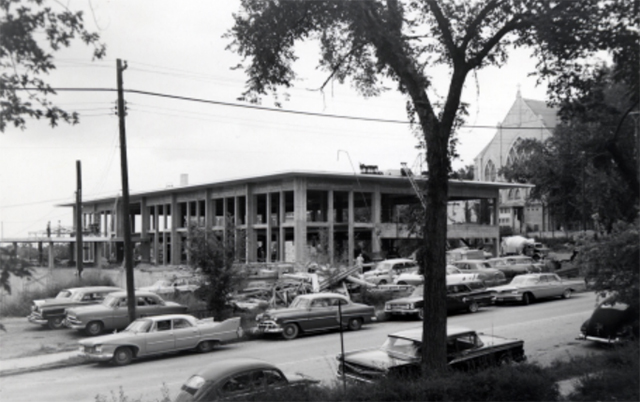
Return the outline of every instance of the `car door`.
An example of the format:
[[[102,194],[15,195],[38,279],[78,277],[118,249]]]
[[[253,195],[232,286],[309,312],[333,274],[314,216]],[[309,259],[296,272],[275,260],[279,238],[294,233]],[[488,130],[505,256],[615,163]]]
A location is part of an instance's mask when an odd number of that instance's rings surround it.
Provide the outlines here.
[[[551,275],[546,275],[548,279],[550,288],[549,290],[550,294],[550,297],[555,297],[560,296],[564,293],[565,287],[561,279],[555,274],[549,274]]]
[[[220,398],[210,398],[205,399],[201,398],[203,400],[244,400],[249,395],[255,392],[256,386],[256,375],[255,371],[251,371],[235,375],[224,381],[219,388]]]
[[[137,304],[136,313],[138,317],[145,317],[158,315],[165,314],[169,314],[172,312],[166,311],[162,311],[164,306],[159,298],[155,295],[149,295],[145,296],[141,296],[137,297]]]
[[[308,320],[301,322],[302,327],[303,330],[310,331],[323,329],[337,327],[336,316],[335,310],[330,305],[330,298],[317,298],[312,300],[308,312]]]
[[[166,352],[175,350],[175,336],[172,327],[172,319],[163,319],[161,320],[156,320],[153,326],[147,334],[146,344],[147,352],[148,354]]]
[[[109,323],[105,322],[105,330],[124,328],[130,323],[128,311],[127,301],[127,297],[121,297],[118,301],[111,312],[111,319]]]
[[[172,321],[175,340],[175,348],[179,350],[187,349],[191,349],[196,347],[201,337],[199,328],[184,318],[174,318]]]
[[[464,308],[464,303],[462,303],[460,295],[460,291],[461,285],[447,285],[447,296],[446,303],[448,312],[457,311]]]

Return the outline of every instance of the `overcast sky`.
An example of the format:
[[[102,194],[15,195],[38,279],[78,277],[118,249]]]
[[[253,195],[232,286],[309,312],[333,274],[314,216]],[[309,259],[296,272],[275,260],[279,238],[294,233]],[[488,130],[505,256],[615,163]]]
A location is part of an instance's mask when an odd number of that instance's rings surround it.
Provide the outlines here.
[[[359,164],[378,165],[381,170],[399,169],[401,161],[417,168],[420,151],[415,148],[417,141],[407,124],[376,122],[305,116],[159,98],[135,94],[125,94],[128,113],[126,123],[130,192],[134,193],[179,185],[181,174],[188,174],[190,185],[259,174],[298,170],[353,172]],[[57,70],[48,77],[52,87],[116,88],[116,59],[127,60],[128,68],[124,73],[124,89],[134,89],[237,104],[246,79],[242,70],[230,70],[242,60],[225,48],[230,41],[221,37],[233,25],[232,13],[239,11],[239,1],[233,0],[175,2],[162,0],[124,1],[93,1],[93,12],[85,1],[67,1],[70,9],[84,9],[86,27],[98,32],[107,47],[106,60],[91,62],[91,50],[79,42],[56,55]],[[10,128],[0,135],[0,219],[2,237],[22,237],[46,229],[46,224],[72,226],[72,208],[56,208],[57,204],[75,202],[76,160],[82,161],[83,199],[117,195],[121,191],[118,122],[114,112],[116,92],[60,92],[53,100],[61,107],[81,112],[81,123],[75,127],[64,124],[52,129],[46,121],[28,120],[26,131]],[[473,159],[490,140],[496,131],[471,126],[494,126],[504,118],[515,99],[519,86],[524,98],[545,100],[546,87],[536,86],[535,78],[527,76],[536,68],[525,49],[513,52],[507,65],[500,68],[488,68],[468,77],[463,99],[471,105],[467,126],[458,133],[460,158],[452,163],[456,169],[473,163]],[[393,90],[375,99],[363,99],[348,85],[333,84],[323,93],[316,91],[328,75],[314,68],[319,55],[313,44],[299,47],[299,79],[283,106],[289,110],[406,122],[405,98]],[[445,69],[433,71],[436,93],[444,97],[448,81]],[[262,105],[273,106],[272,99],[265,98]]]

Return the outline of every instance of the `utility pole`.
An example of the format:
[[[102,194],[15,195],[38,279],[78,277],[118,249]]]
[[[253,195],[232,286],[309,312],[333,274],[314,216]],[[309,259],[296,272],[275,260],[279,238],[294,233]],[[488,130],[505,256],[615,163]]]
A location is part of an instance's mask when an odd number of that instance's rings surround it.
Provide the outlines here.
[[[122,67],[122,61],[117,58],[117,86],[118,100],[117,109],[119,120],[119,133],[121,161],[122,191],[122,214],[125,262],[126,282],[129,320],[131,322],[136,319],[136,305],[134,281],[133,268],[133,258],[131,236],[131,230],[129,204],[129,194],[128,175],[126,145],[125,126],[125,119],[126,113],[123,92],[123,82],[122,73],[127,67],[126,61]]]
[[[83,269],[83,234],[82,211],[82,188],[81,165],[81,161],[77,160],[76,162],[77,180],[76,203],[76,214],[75,218],[76,222],[76,266],[78,277],[81,278]]]

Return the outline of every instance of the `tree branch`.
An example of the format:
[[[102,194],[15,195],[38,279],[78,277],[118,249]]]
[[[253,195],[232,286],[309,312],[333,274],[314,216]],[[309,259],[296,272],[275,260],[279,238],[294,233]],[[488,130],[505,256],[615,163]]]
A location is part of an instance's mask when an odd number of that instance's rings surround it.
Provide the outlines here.
[[[450,53],[451,57],[455,64],[457,60],[461,59],[464,63],[464,57],[460,54],[460,50],[455,44],[450,27],[447,19],[442,12],[441,8],[436,1],[429,1],[428,4],[435,18],[439,28],[443,36],[445,46],[446,46]]]
[[[464,52],[465,51],[469,43],[474,36],[476,36],[478,28],[482,22],[487,16],[490,12],[494,10],[498,4],[498,0],[492,0],[480,11],[476,17],[470,24],[467,29],[467,32],[465,36],[462,41],[461,48]]]

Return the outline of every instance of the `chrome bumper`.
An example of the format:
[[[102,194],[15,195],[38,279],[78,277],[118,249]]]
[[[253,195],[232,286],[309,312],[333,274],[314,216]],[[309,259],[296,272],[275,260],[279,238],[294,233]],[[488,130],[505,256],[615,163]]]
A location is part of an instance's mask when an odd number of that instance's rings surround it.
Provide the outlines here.
[[[48,324],[48,320],[44,319],[38,314],[36,314],[32,313],[31,315],[27,316],[28,321],[33,324],[42,325],[46,325]]]

